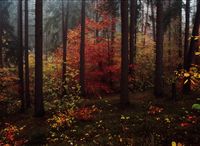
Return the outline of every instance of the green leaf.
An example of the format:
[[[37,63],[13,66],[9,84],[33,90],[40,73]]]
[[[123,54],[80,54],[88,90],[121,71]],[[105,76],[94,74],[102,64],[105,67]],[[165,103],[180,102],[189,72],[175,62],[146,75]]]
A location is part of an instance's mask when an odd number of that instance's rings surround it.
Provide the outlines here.
[[[200,104],[193,104],[192,107],[192,109],[200,110]]]

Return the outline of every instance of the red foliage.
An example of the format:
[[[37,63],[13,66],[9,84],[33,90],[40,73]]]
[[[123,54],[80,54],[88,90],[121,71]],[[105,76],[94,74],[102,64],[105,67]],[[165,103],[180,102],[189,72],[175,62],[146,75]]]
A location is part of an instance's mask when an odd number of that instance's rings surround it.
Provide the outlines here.
[[[180,126],[183,127],[187,127],[191,126],[191,124],[187,122],[184,122],[180,123]]]
[[[85,72],[86,92],[89,94],[93,94],[97,95],[103,92],[108,93],[112,92],[112,82],[119,80],[120,62],[120,58],[115,54],[118,54],[116,48],[119,48],[120,44],[120,40],[116,36],[112,43],[111,40],[111,25],[116,22],[116,20],[107,15],[103,13],[101,15],[102,18],[101,21],[97,22],[95,20],[88,18],[86,19],[85,50]],[[78,27],[68,32],[68,37],[67,60],[67,65],[75,69],[79,70],[80,35],[80,25]],[[56,58],[61,59],[62,53],[62,49],[57,49],[55,53]],[[96,30],[100,31],[99,32],[99,36],[97,38],[95,34]]]
[[[164,109],[160,107],[154,106],[150,106],[148,112],[148,114],[150,114],[154,115],[158,113],[161,113]]]
[[[95,118],[94,113],[95,113],[99,110],[95,107],[90,108],[88,107],[83,107],[85,108],[81,108],[75,111],[74,111],[72,115],[78,120],[85,121],[89,121],[94,119]]]

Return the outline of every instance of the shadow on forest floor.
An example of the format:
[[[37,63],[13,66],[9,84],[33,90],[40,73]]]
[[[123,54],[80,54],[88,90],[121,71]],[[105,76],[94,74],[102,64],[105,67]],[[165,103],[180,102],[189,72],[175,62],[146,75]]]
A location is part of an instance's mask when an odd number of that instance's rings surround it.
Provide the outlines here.
[[[82,101],[81,107],[81,111],[75,119],[69,118],[67,122],[65,115],[57,115],[48,111],[47,112],[45,118],[34,118],[31,114],[31,110],[25,114],[16,113],[3,118],[1,125],[4,123],[10,123],[15,125],[18,127],[26,126],[19,132],[18,138],[24,138],[28,140],[26,145],[42,145],[46,144],[51,145],[92,145],[108,145],[115,146],[130,145],[148,146],[171,145],[172,140],[187,145],[197,146],[200,141],[200,121],[199,112],[192,110],[192,105],[196,102],[194,97],[190,96],[184,97],[176,101],[172,101],[166,98],[155,99],[151,91],[146,91],[148,92],[137,93],[130,95],[131,103],[128,107],[122,110],[118,104],[119,96],[109,96],[101,99],[87,100]],[[53,116],[55,124],[53,124],[47,120]],[[67,123],[71,120],[73,120],[72,124]]]

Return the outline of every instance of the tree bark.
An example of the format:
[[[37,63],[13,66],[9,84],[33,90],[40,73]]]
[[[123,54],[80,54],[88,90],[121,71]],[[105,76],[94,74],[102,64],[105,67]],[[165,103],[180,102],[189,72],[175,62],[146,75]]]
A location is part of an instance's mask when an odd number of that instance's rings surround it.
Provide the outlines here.
[[[43,4],[42,0],[36,0],[35,7],[36,5],[35,14],[35,28],[36,26],[35,33],[35,115],[36,117],[40,117],[44,116],[44,112],[43,95],[43,60],[42,61],[43,53],[43,27],[42,23],[43,19]]]
[[[136,10],[137,0],[131,0],[130,13],[130,65],[134,64],[135,63],[136,51],[136,43],[135,45],[136,41],[135,42],[136,38]]]
[[[3,35],[2,30],[2,24],[1,26],[2,21],[0,18],[0,68],[3,68],[3,50],[2,52],[3,48],[2,35]]]
[[[193,60],[194,58],[195,52],[198,46],[198,40],[195,40],[195,36],[199,36],[199,32],[200,18],[200,0],[198,0],[197,10],[194,23],[192,34],[192,38],[191,39],[189,51],[188,51],[185,64],[185,70],[189,71],[190,68]]]
[[[80,78],[81,94],[83,96],[85,96],[85,0],[82,0],[81,16],[81,36],[80,51]]]
[[[22,0],[19,0],[18,3],[18,52],[19,50],[18,55],[18,67],[19,83],[19,95],[21,99],[21,111],[24,112],[25,110],[25,104],[24,87],[24,76],[23,59],[24,55],[22,54],[24,53],[23,50],[23,33],[22,29],[23,25],[22,20]]]
[[[128,0],[121,0],[121,79],[120,86],[121,90],[120,97],[120,101],[121,105],[125,107],[125,106],[129,104],[128,89]]]
[[[29,34],[28,27],[28,11],[29,13],[28,8],[28,0],[24,1],[25,3],[25,38],[24,36],[25,40],[25,93],[26,103],[26,107],[29,108],[30,106],[30,98],[29,83],[29,39],[28,32]]]
[[[154,93],[156,97],[159,97],[163,95],[163,5],[162,0],[157,0],[157,27],[156,31],[157,29],[156,38],[156,59],[155,76],[155,86]]]
[[[169,46],[168,51],[168,65],[169,63],[168,69],[171,70],[171,59],[172,61],[171,56],[172,52],[171,54],[172,50],[172,47],[171,49],[172,45],[171,39],[172,35],[171,30],[172,28],[171,21],[172,23],[171,19],[171,17],[169,21],[168,32],[168,48]],[[168,5],[169,3],[169,8],[171,8],[171,0],[167,1],[169,2]]]
[[[67,53],[67,45],[68,29],[68,19],[69,5],[67,0],[67,10],[66,15],[65,17],[64,6],[64,0],[62,0],[62,20],[63,36],[63,57],[62,76],[63,88],[63,92],[62,96],[64,97],[66,94],[66,90],[65,85],[66,87],[66,65],[67,59],[66,61]]]
[[[99,2],[99,0],[96,0],[95,3],[96,10],[95,19],[96,22],[99,22],[99,14],[97,10]],[[96,39],[96,44],[98,42],[99,34],[99,30],[97,28],[95,33],[96,37],[95,35]]]
[[[152,21],[152,26],[153,36],[153,40],[156,41],[156,29],[155,18],[154,9],[154,5],[153,0],[150,1],[151,5],[151,9]]]
[[[146,18],[144,26],[144,36],[143,43],[143,47],[145,47],[146,43],[146,38],[145,37],[147,33],[148,20],[149,14],[149,0],[147,0],[147,7]]]
[[[189,44],[189,40],[188,42],[189,36],[189,31],[190,17],[190,0],[186,0],[186,4],[185,15],[186,19],[185,28],[185,33],[184,48],[184,69],[186,67],[187,55]]]
[[[179,15],[178,15],[179,29],[178,27],[179,31],[178,29],[179,37],[178,41],[179,53],[178,51],[179,58],[182,58],[183,54],[183,50],[182,39],[182,1],[180,1]]]

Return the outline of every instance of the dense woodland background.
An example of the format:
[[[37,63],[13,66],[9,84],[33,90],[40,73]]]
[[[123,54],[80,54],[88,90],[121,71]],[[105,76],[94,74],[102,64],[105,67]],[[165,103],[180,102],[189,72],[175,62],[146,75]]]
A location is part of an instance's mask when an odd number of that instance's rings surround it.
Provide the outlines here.
[[[139,145],[144,146],[185,145],[197,146],[200,141],[200,119],[199,114],[200,102],[200,69],[199,35],[200,27],[200,0],[0,0],[0,7],[0,138],[0,145],[109,145]]]

